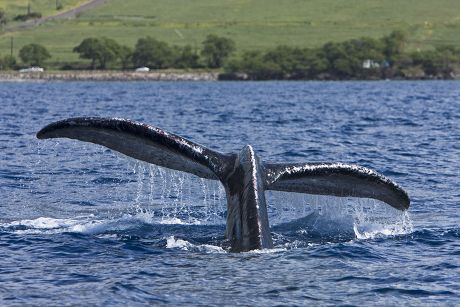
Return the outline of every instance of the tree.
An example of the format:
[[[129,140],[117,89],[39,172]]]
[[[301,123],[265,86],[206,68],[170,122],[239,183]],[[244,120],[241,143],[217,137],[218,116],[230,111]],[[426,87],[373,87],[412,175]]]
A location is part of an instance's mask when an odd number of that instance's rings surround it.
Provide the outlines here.
[[[387,60],[392,64],[398,61],[398,57],[402,55],[407,38],[407,35],[402,31],[394,31],[388,35],[382,38],[382,41],[384,45],[384,54]]]
[[[460,51],[456,47],[452,46],[439,46],[434,50],[430,50],[418,51],[411,54],[411,58],[413,62],[413,65],[420,65],[423,69],[426,74],[436,76],[449,76],[449,74],[453,73],[456,67],[460,61]]]
[[[360,39],[354,39],[338,43],[334,42],[327,43],[320,48],[319,57],[325,60],[327,64],[327,72],[331,74],[332,76],[340,78],[359,77],[367,77],[371,74],[379,74],[381,70],[378,68],[374,67],[372,71],[366,70],[363,69],[363,61],[368,60],[381,64],[385,57],[383,53],[384,51],[383,42],[369,38],[362,38]]]
[[[328,66],[327,60],[322,57],[319,49],[303,49],[303,57],[302,64],[299,69],[298,75],[304,78],[313,78],[317,76],[317,75],[326,71]]]
[[[234,59],[228,62],[225,67],[226,72],[233,73],[244,73],[248,75],[249,79],[258,80],[275,79],[279,79],[283,77],[283,74],[280,67],[277,62],[271,61],[267,61],[265,58],[266,55],[259,51],[245,51],[239,60]]]
[[[218,68],[223,66],[224,62],[235,50],[235,45],[234,41],[228,38],[222,37],[212,34],[207,36],[203,43],[203,48],[201,54],[205,59],[207,66],[211,68]]]
[[[48,59],[52,57],[51,56],[47,49],[43,46],[39,44],[32,43],[32,44],[25,45],[25,46],[20,49],[19,55],[22,61],[23,62],[29,65],[36,66],[43,66],[44,62]]]
[[[16,21],[26,21],[30,19],[40,19],[42,16],[42,14],[38,12],[29,12],[26,14],[20,14],[14,17],[13,20]]]
[[[133,51],[132,50],[130,47],[122,45],[119,50],[119,58],[121,63],[122,69],[127,69],[130,65],[132,62]]]
[[[147,38],[142,38],[137,41],[133,55],[133,64],[138,67],[145,66],[156,69],[161,69],[171,67],[176,59],[175,50],[166,43],[155,39],[151,37],[145,37]]]
[[[178,56],[175,61],[174,66],[176,68],[196,68],[200,67],[200,63],[199,62],[200,58],[198,54],[193,49],[190,45],[187,45],[182,48],[176,47],[177,49],[176,53]]]
[[[112,62],[119,58],[123,52],[122,48],[115,40],[104,37],[99,38],[87,38],[83,40],[80,44],[73,49],[74,52],[79,53],[80,58],[87,59],[91,59],[91,68],[95,69],[97,61],[99,64],[99,68],[105,69],[108,63]]]

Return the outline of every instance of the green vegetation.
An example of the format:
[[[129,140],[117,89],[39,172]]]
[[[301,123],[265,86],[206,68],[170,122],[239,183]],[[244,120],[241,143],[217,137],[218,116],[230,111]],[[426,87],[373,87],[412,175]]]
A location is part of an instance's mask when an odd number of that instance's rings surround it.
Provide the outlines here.
[[[226,67],[226,74],[221,78],[232,79],[266,80],[271,79],[325,79],[329,80],[346,79],[414,78],[451,78],[456,72],[460,71],[460,48],[452,46],[438,47],[434,50],[407,53],[404,48],[407,41],[406,35],[400,31],[395,31],[379,40],[370,38],[354,39],[338,43],[330,41],[319,48],[301,48],[285,46],[280,46],[265,52],[249,51],[244,53],[240,58],[232,60]]]
[[[19,54],[22,61],[24,63],[30,66],[43,66],[44,62],[48,59],[52,57],[51,56],[47,49],[41,45],[33,43],[25,46],[20,50]]]
[[[231,74],[243,73],[253,79],[287,78],[291,79],[328,78],[334,79],[355,78],[378,78],[416,76],[449,76],[459,71],[460,2],[456,0],[440,0],[435,2],[430,0],[311,0],[307,1],[291,0],[155,0],[112,0],[95,9],[79,15],[76,19],[49,21],[37,27],[15,32],[0,31],[0,54],[9,54],[12,45],[14,56],[18,56],[22,47],[34,43],[40,43],[50,51],[52,59],[46,63],[51,69],[84,69],[91,68],[130,69],[141,66],[160,69],[171,68],[218,68],[225,65],[225,71]],[[0,30],[7,21],[6,30],[21,23],[13,21],[15,17],[36,12],[48,16],[70,9],[87,1],[83,0],[0,0]],[[16,65],[1,65],[12,68]]]
[[[216,35],[212,34],[208,35],[203,43],[203,49],[201,53],[205,60],[208,67],[213,68],[218,68],[223,66],[224,62],[235,50],[235,45],[234,41],[228,38],[222,37]]]
[[[127,51],[121,47],[115,40],[104,37],[100,38],[88,38],[83,40],[78,46],[73,49],[74,52],[79,53],[81,58],[91,60],[91,68],[94,69],[96,68],[96,62],[100,63],[99,64],[98,68],[102,69],[106,68],[108,63],[112,63],[118,59],[121,61],[127,56],[123,53]]]
[[[147,66],[156,69],[162,69],[166,68],[171,67],[175,60],[175,56],[173,50],[167,43],[159,41],[150,37],[149,37],[139,39],[136,45],[135,50],[133,54],[133,61],[135,66]]]
[[[182,47],[166,43],[148,36],[137,40],[134,50],[106,37],[93,37],[84,39],[79,45],[73,48],[73,52],[78,53],[81,59],[90,59],[91,63],[65,64],[60,69],[131,69],[144,66],[155,69],[168,69],[175,68],[184,69],[197,68],[224,69],[225,73],[221,75],[221,79],[265,80],[272,79],[317,79],[323,80],[405,78],[452,78],[460,72],[460,47],[450,45],[438,46],[434,50],[414,51],[406,51],[407,35],[401,31],[395,31],[377,40],[366,37],[339,42],[329,42],[318,48],[302,48],[281,45],[266,51],[244,51],[241,55],[230,58],[235,49],[235,44],[232,39],[211,34],[203,41],[201,52],[188,45]],[[38,44],[30,44],[23,47],[20,52],[22,63],[27,65],[42,66],[45,61],[51,57],[46,48]],[[13,56],[0,58],[0,69],[10,69],[18,67]]]
[[[409,58],[412,59],[412,64],[417,67],[423,70],[426,74],[431,75],[448,76],[453,73],[459,70],[460,58],[460,48],[452,46],[440,46],[433,50],[428,50],[420,52],[415,52],[411,54]]]
[[[80,62],[78,54],[71,51],[86,37],[108,37],[116,40],[122,45],[134,47],[138,38],[149,36],[170,45],[184,46],[188,45],[198,50],[202,41],[211,33],[234,40],[237,48],[237,56],[247,51],[268,50],[280,45],[301,48],[317,48],[330,41],[335,42],[366,37],[377,39],[398,28],[408,33],[407,50],[434,50],[436,46],[448,44],[460,46],[459,34],[460,30],[460,0],[368,0],[364,1],[352,0],[311,0],[307,1],[291,0],[216,0],[112,0],[96,9],[80,15],[77,19],[48,22],[36,28],[15,32],[0,33],[0,53],[9,52],[11,35],[15,38],[15,55],[23,45],[35,42],[45,45],[53,55],[53,62]],[[6,12],[10,21],[15,15],[27,13],[27,0],[0,0],[0,5]],[[45,16],[58,13],[54,7],[56,1],[46,0],[31,0],[32,11],[41,13]],[[78,1],[62,1],[65,10]]]
[[[90,69],[104,69],[108,67],[125,69],[145,66],[155,69],[182,68],[201,68],[205,67],[214,68],[220,68],[231,52],[234,48],[234,43],[231,39],[210,35],[203,43],[203,48],[201,52],[205,57],[201,60],[198,52],[188,45],[182,47],[169,45],[165,42],[159,41],[150,37],[142,38],[138,39],[134,50],[126,46],[120,45],[114,40],[105,37],[97,38],[86,38],[77,46],[72,50],[80,55],[80,58],[91,60]]]
[[[38,12],[30,12],[26,14],[22,14],[15,16],[13,20],[16,21],[26,21],[30,19],[40,19],[42,16],[42,14]]]

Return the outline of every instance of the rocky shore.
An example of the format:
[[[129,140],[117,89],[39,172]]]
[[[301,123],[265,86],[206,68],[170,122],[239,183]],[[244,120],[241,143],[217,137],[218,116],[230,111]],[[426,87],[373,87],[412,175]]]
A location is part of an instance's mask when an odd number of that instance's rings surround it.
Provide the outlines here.
[[[84,81],[214,81],[218,80],[219,73],[213,72],[141,72],[119,71],[58,71],[54,72],[31,72],[27,73],[11,72],[0,72],[0,81]]]
[[[299,80],[294,78],[286,77],[283,79],[262,79],[252,78],[248,74],[242,73],[227,73],[196,71],[192,72],[178,71],[164,71],[160,72],[156,71],[150,72],[116,71],[56,71],[34,72],[21,73],[14,71],[0,72],[0,82],[10,81],[11,82],[34,81],[243,81],[266,80]],[[411,74],[385,79],[398,80],[460,80],[460,74],[452,74],[440,76],[434,76],[422,74]],[[320,75],[315,78],[307,80],[328,81],[357,80],[384,80],[381,78],[341,79]]]

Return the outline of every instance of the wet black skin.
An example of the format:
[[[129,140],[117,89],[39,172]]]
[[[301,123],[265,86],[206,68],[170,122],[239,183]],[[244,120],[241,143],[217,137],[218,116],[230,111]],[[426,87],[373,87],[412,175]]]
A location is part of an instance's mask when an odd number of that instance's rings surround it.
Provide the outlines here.
[[[269,224],[265,196],[264,179],[261,175],[265,173],[251,146],[247,145],[240,152],[235,160],[234,169],[223,182],[226,191],[227,201],[227,220],[226,237],[230,240],[232,251],[245,251],[257,249],[269,248],[273,247]]]

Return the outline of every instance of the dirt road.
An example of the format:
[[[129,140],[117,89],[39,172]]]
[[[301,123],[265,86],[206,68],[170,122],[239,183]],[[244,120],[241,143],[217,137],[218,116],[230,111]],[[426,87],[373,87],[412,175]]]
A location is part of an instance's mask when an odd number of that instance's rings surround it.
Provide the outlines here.
[[[69,19],[74,18],[79,14],[97,7],[108,2],[110,0],[93,0],[85,3],[80,6],[75,8],[55,15],[44,17],[39,19],[31,20],[18,24],[14,25],[10,27],[5,27],[5,31],[12,32],[14,31],[27,29],[33,27],[38,26],[48,21],[55,20]]]

